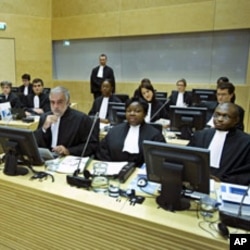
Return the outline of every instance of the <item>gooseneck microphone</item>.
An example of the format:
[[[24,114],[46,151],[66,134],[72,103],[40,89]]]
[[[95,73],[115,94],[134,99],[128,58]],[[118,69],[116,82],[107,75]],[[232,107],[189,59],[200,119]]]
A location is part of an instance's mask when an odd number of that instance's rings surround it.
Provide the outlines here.
[[[150,119],[151,122],[159,113],[164,107],[165,109],[165,106],[169,103],[170,99],[171,98],[168,98],[157,111]]]
[[[87,149],[87,147],[88,145],[97,121],[99,117],[99,112],[97,112],[94,117],[94,119],[89,133],[85,144],[81,154],[80,157],[76,170],[74,171],[73,175],[68,175],[66,176],[67,180],[67,183],[73,186],[89,188],[91,184],[91,180],[87,178],[79,177],[78,175],[80,172],[80,168],[82,161],[82,159]],[[85,168],[89,165],[93,158],[93,156],[92,155],[86,163],[84,169],[87,169]]]

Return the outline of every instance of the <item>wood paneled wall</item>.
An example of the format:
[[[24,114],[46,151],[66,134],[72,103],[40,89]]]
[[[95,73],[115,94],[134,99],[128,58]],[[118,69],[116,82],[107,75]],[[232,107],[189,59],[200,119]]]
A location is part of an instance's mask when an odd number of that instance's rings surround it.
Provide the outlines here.
[[[0,21],[7,23],[7,27],[5,31],[0,31],[0,38],[13,38],[15,41],[15,65],[16,81],[15,86],[21,84],[21,75],[25,73],[30,73],[32,78],[38,77],[43,79],[46,86],[52,86],[52,64],[51,19],[51,6],[52,0],[0,0]]]

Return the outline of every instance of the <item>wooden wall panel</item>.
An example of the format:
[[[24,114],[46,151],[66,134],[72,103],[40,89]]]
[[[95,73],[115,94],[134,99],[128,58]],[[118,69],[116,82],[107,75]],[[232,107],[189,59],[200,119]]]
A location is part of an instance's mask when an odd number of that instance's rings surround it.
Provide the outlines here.
[[[217,30],[237,29],[248,28],[250,27],[250,17],[249,13],[250,7],[250,1],[248,0],[218,0],[216,1],[215,12],[214,29]]]
[[[32,78],[38,77],[42,78],[48,87],[52,84],[52,64],[51,19],[51,0],[41,0],[37,1],[33,0],[10,0],[0,2],[0,21],[3,21],[7,23],[7,27],[5,31],[0,31],[0,37],[15,39],[16,67],[16,85],[21,84],[21,75],[24,73],[30,73]]]
[[[0,38],[0,53],[1,57],[0,64],[0,82],[3,81],[10,81],[14,84],[16,80],[15,67],[15,43],[14,39],[12,39]]]

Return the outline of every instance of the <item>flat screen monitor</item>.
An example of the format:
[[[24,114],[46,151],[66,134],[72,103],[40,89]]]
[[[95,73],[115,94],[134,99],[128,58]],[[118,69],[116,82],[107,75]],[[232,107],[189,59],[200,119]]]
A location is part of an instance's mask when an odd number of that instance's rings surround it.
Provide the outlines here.
[[[0,145],[2,148],[2,152],[5,152],[4,161],[5,162],[4,173],[7,175],[24,175],[28,173],[28,169],[22,167],[17,164],[24,165],[30,166],[35,165],[39,166],[44,164],[44,162],[40,155],[38,150],[38,146],[34,135],[32,131],[27,129],[23,129],[10,127],[6,126],[0,126]]]
[[[217,101],[216,92],[216,90],[214,89],[192,89],[192,103],[194,106],[198,105],[203,102],[210,101]]]
[[[164,98],[167,99],[167,92],[162,92],[156,91],[155,94],[156,99],[160,98]]]
[[[180,138],[183,139],[190,139],[194,131],[200,130],[204,128],[206,125],[206,118],[207,108],[201,107],[184,107],[170,106],[170,130],[180,132]]]
[[[113,119],[110,123],[112,124],[110,125],[115,125],[123,122],[126,121],[126,111],[125,106],[113,106],[112,109],[112,119]]]
[[[112,125],[113,124],[115,123],[113,115],[112,107],[121,107],[122,110],[122,108],[125,109],[125,103],[121,102],[109,102],[108,105],[108,119]]]
[[[161,184],[161,190],[159,195],[156,200],[160,207],[171,211],[188,209],[190,205],[190,200],[184,196],[185,191],[193,192],[194,191],[206,194],[209,194],[209,183],[210,173],[209,164],[210,154],[208,149],[184,146],[179,146],[161,142],[145,141],[143,143],[143,150],[145,158],[147,176],[147,180]]]

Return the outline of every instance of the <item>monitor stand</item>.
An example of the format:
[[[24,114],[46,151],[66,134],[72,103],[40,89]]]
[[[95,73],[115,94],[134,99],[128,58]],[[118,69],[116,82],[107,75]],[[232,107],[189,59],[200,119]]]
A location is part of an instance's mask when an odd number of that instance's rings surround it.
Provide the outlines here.
[[[184,197],[183,197],[182,193],[183,189],[182,186],[183,165],[168,162],[164,162],[163,165],[163,177],[161,181],[161,185],[162,185],[160,194],[156,199],[157,204],[161,207],[166,210],[172,211],[172,212],[176,210],[178,211],[185,210],[189,209],[190,205],[190,200]]]
[[[3,169],[4,174],[11,176],[24,175],[28,174],[28,172],[29,172],[27,168],[18,166],[17,161],[18,157],[16,151],[16,149],[17,143],[11,142],[8,143],[9,148],[8,152],[5,155],[5,162],[4,171]]]

